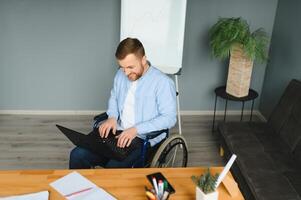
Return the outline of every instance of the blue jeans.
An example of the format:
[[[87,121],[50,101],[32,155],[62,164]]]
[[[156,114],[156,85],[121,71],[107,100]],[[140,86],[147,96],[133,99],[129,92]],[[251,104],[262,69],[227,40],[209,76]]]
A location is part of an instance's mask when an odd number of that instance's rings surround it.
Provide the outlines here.
[[[96,166],[101,166],[107,168],[129,168],[133,166],[135,162],[137,162],[140,157],[141,153],[141,148],[138,148],[133,151],[128,157],[121,161],[116,160],[103,156],[96,154],[84,148],[78,147],[77,147],[72,150],[70,154],[69,167],[71,169],[87,169],[92,168]]]

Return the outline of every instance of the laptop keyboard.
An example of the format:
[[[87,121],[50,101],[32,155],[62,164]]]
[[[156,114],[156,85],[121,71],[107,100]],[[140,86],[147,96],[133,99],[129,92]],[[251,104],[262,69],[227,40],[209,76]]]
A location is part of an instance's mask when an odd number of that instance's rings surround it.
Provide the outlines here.
[[[123,159],[128,156],[131,151],[137,147],[137,145],[143,144],[141,139],[136,137],[132,142],[130,146],[128,147],[121,148],[117,146],[118,138],[115,137],[122,133],[122,131],[116,131],[116,132],[115,136],[111,131],[107,138],[101,138],[98,133],[98,132],[96,133],[97,135],[98,140],[107,147],[107,149],[111,151],[111,153],[116,157],[120,157],[118,158]]]
[[[120,154],[124,154],[128,148],[121,148],[117,146],[118,138],[115,137],[121,133],[114,135],[111,132],[107,138],[101,138],[100,136],[100,140],[102,143],[106,143],[106,144],[111,147],[112,151],[116,152]]]

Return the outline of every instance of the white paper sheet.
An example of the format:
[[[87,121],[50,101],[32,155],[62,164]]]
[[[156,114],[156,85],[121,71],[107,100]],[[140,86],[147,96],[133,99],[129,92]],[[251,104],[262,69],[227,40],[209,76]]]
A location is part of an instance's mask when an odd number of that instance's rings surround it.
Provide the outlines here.
[[[112,200],[116,200],[116,199],[104,190],[100,188],[90,181],[78,173],[78,172],[75,171],[51,183],[50,185],[55,189],[62,195],[67,199],[78,200],[92,200],[101,199]]]
[[[0,196],[0,200],[48,200],[49,196],[49,192],[47,191],[43,191],[41,192],[33,193],[29,194],[21,195],[6,197],[2,198]]]

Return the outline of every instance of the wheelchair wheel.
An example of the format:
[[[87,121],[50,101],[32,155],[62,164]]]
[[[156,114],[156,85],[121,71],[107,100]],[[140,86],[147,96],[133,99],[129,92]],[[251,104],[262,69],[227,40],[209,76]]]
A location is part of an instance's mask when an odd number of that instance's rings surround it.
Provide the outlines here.
[[[188,156],[187,145],[185,139],[181,135],[175,134],[177,135],[173,135],[165,140],[158,149],[153,158],[150,167],[185,167],[187,166]]]

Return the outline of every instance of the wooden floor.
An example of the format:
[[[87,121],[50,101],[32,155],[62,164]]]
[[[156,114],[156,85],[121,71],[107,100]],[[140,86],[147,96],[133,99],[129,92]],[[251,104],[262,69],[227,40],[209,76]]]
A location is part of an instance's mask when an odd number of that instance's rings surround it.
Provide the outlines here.
[[[68,168],[69,152],[75,146],[56,128],[55,124],[66,126],[81,132],[86,133],[91,129],[92,120],[93,116],[68,116],[64,115],[59,116],[49,115],[0,115],[0,169],[61,169]],[[188,144],[189,154],[188,166],[220,166],[224,164],[218,152],[218,141],[216,137],[212,135],[211,129],[212,123],[212,116],[182,116],[182,125],[183,135],[186,139]],[[239,117],[232,116],[228,119],[237,121]],[[173,128],[170,133],[178,133],[177,128]]]

